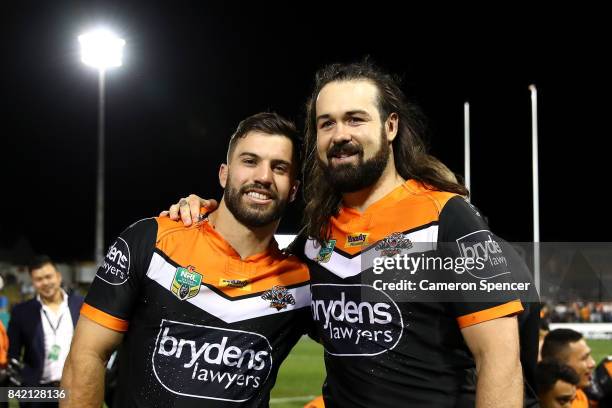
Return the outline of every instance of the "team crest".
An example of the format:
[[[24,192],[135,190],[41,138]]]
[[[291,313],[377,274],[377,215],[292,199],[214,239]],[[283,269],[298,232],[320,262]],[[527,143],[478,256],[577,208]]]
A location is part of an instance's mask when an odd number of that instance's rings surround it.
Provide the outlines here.
[[[409,249],[413,247],[413,243],[401,233],[395,232],[385,238],[377,243],[375,247],[375,251],[380,251],[380,256],[384,256],[391,257],[401,253],[402,250]]]
[[[288,304],[293,305],[295,304],[295,300],[293,295],[284,287],[279,285],[276,285],[262,295],[261,298],[265,300],[270,301],[270,307],[276,308],[278,312],[279,311],[286,308]]]
[[[202,280],[202,275],[194,270],[196,268],[190,265],[186,267],[178,267],[172,282],[171,290],[181,301],[195,297],[199,293]]]
[[[325,245],[321,249],[318,254],[315,260],[316,261],[321,263],[325,263],[329,261],[333,253],[336,244],[336,240],[332,239],[325,243]]]
[[[354,233],[348,235],[345,243],[345,247],[350,247],[365,246],[369,243],[368,238],[370,234],[368,233]]]

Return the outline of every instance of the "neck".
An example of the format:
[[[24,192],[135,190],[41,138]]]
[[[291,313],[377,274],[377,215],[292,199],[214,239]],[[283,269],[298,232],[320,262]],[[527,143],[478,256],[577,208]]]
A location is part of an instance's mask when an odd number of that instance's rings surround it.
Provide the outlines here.
[[[381,176],[374,184],[356,192],[344,193],[342,197],[344,206],[354,208],[361,212],[365,211],[368,207],[404,183],[405,181],[396,170],[392,153]]]
[[[41,295],[41,300],[45,305],[52,306],[60,305],[63,301],[63,294],[62,290],[58,290],[53,296],[49,297],[42,297]]]
[[[265,226],[256,228],[247,227],[236,219],[226,206],[224,199],[222,199],[218,209],[209,215],[209,221],[215,229],[236,251],[242,259],[263,252],[267,249],[274,234],[278,226],[279,221],[273,222]]]

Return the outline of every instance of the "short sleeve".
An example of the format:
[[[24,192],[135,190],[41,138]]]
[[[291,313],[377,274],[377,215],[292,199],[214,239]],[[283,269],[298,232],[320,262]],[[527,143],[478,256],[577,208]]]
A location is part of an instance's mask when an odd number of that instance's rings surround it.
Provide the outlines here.
[[[81,314],[101,325],[110,329],[122,332],[127,331],[130,319],[138,299],[143,279],[147,271],[155,245],[157,233],[157,223],[155,219],[151,218],[136,222],[120,234],[111,245],[93,281],[81,310]]]
[[[460,292],[461,299],[451,303],[451,310],[461,328],[502,317],[518,314],[524,310],[519,295],[512,288],[493,292],[494,295],[481,290],[484,284],[514,285],[505,288],[516,287],[516,277],[524,275],[526,266],[510,245],[491,232],[487,224],[476,208],[458,195],[448,201],[442,210],[439,220],[438,249],[442,257],[450,257],[456,260],[461,259],[465,266],[467,258],[473,260],[473,268],[465,272],[452,274],[453,280],[472,283],[479,289],[474,292]]]

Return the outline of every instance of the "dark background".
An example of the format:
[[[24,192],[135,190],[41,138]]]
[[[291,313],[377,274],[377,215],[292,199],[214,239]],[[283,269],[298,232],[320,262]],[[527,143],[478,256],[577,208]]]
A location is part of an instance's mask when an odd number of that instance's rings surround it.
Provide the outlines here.
[[[189,192],[220,198],[217,170],[225,155],[227,140],[240,119],[262,110],[274,110],[293,119],[302,127],[304,106],[316,69],[326,63],[357,60],[368,54],[382,66],[403,76],[405,93],[422,106],[430,122],[429,142],[433,153],[457,173],[463,174],[463,102],[469,100],[472,108],[472,200],[488,217],[493,230],[510,241],[532,240],[530,83],[536,83],[539,93],[541,241],[608,241],[607,189],[609,180],[607,140],[611,134],[607,125],[610,34],[603,10],[570,7],[541,10],[479,7],[468,10],[439,5],[436,10],[425,11],[401,2],[326,4],[291,4],[282,9],[270,4],[246,5],[234,2],[215,7],[204,2],[39,2],[22,3],[2,11],[2,42],[0,176],[0,248],[5,258],[31,250],[48,254],[61,261],[93,259],[97,132],[97,72],[80,63],[77,36],[89,27],[101,23],[116,30],[127,42],[123,67],[107,72],[106,205],[106,243],[137,219],[154,215]],[[299,207],[291,208],[279,232],[295,232],[299,219]]]

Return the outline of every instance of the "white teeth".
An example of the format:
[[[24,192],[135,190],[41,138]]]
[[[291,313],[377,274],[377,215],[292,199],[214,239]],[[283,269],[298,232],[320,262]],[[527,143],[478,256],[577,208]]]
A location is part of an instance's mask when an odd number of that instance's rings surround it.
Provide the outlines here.
[[[265,200],[269,198],[268,196],[255,192],[249,192],[247,195],[254,198],[262,200]]]

